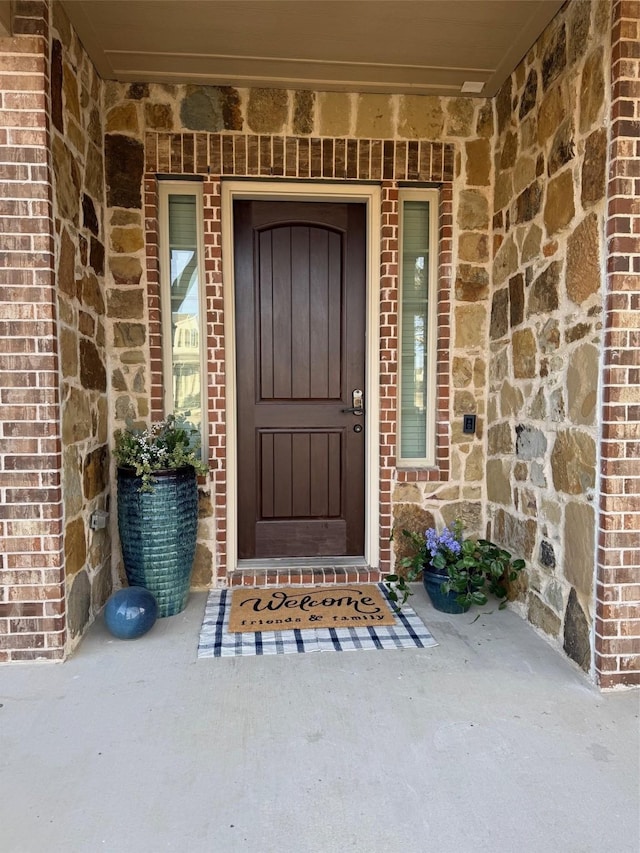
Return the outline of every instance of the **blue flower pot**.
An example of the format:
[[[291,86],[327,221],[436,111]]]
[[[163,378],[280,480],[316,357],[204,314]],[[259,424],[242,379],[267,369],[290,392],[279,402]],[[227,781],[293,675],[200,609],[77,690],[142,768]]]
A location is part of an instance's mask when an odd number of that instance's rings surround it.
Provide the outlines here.
[[[153,493],[140,492],[141,480],[135,476],[135,470],[122,467],[118,468],[118,522],[124,566],[129,585],[144,587],[152,592],[158,604],[159,618],[175,615],[185,608],[189,593],[191,572],[195,554],[198,522],[198,495],[196,473],[192,465],[182,468],[154,472],[155,481]]]
[[[458,603],[457,598],[457,592],[451,591],[446,593],[442,591],[442,586],[448,578],[447,575],[436,572],[425,568],[423,571],[423,584],[435,609],[442,612],[453,614],[461,614],[469,611],[469,605],[464,606]]]

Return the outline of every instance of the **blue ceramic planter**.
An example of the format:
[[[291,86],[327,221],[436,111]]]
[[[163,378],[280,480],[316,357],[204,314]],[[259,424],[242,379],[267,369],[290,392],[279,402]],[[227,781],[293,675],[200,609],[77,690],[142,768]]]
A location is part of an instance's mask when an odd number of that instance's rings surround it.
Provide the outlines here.
[[[180,613],[186,606],[196,545],[198,520],[198,495],[196,473],[192,465],[183,468],[153,472],[156,479],[153,493],[139,491],[141,483],[134,470],[122,467],[118,469],[118,522],[125,572],[130,586],[141,586],[151,591],[158,602],[158,616],[165,617]]]
[[[435,609],[445,613],[458,614],[464,613],[468,611],[470,605],[464,606],[460,605],[457,600],[457,593],[453,591],[445,593],[441,588],[443,584],[447,579],[446,575],[425,568],[423,572],[423,584]]]

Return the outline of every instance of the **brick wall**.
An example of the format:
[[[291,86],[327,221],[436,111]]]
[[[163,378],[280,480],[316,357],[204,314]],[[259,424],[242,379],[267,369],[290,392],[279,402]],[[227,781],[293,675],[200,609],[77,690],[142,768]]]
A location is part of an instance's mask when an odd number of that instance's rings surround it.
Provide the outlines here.
[[[52,234],[49,111],[48,6],[45,2],[16,3],[13,38],[0,40],[0,282],[0,543],[0,661],[62,658],[65,643],[62,523],[60,414],[58,392],[58,362],[56,336],[54,254]]]
[[[219,581],[227,576],[227,520],[226,516],[227,496],[226,431],[226,372],[224,368],[225,354],[223,274],[222,268],[221,185],[219,180],[206,179],[203,186],[205,291],[207,326],[207,338],[206,343],[208,388],[207,397],[210,458],[214,460],[212,479],[213,506],[211,510],[213,529],[204,528],[210,537],[212,561]],[[203,515],[207,518],[208,512],[204,511]]]
[[[88,531],[92,510],[108,508],[108,471],[106,374],[102,361],[105,305],[101,280],[105,252],[100,236],[104,188],[100,109],[102,85],[60,6],[34,0],[14,4],[13,38],[0,41],[0,258],[0,404],[0,520],[2,540],[0,591],[0,660],[58,659],[75,644],[111,590],[110,541],[106,531]]]
[[[152,418],[162,418],[162,364],[160,347],[159,276],[157,257],[157,212],[156,173],[168,173],[175,177],[201,172],[204,182],[205,252],[205,280],[207,309],[208,409],[210,460],[213,465],[214,530],[210,532],[208,546],[214,548],[217,582],[227,582],[226,543],[225,349],[224,341],[220,204],[220,179],[209,175],[244,176],[258,175],[298,178],[334,178],[349,175],[356,180],[384,179],[382,184],[380,282],[380,569],[388,572],[391,562],[392,493],[395,481],[447,480],[449,469],[449,331],[451,272],[453,148],[439,143],[398,143],[380,140],[313,139],[202,134],[146,134],[145,210],[147,265]],[[398,280],[398,181],[429,181],[441,185],[440,230],[437,465],[427,471],[396,471]],[[252,582],[265,582],[257,572]]]
[[[450,472],[450,394],[452,239],[452,186],[451,182],[453,149],[447,146],[443,153],[444,160],[443,173],[450,179],[441,182],[439,198],[439,222],[436,395],[436,464],[428,468],[397,468],[398,382],[398,343],[400,311],[399,300],[399,194],[397,181],[384,181],[382,185],[380,295],[380,362],[379,366],[380,384],[380,563],[381,567],[390,567],[392,554],[389,534],[394,527],[393,494],[396,484],[428,481],[434,484],[448,481]]]
[[[308,121],[292,123],[281,92],[267,111],[251,107],[269,102],[270,92],[221,90],[223,128],[215,111],[204,117],[191,87],[108,83],[103,91],[56,2],[49,36],[49,2],[35,0],[14,4],[14,38],[0,41],[0,438],[0,661],[63,656],[66,614],[77,614],[69,636],[78,638],[108,593],[108,543],[98,553],[85,528],[91,510],[109,498],[107,432],[127,415],[158,418],[162,413],[156,174],[201,175],[204,185],[209,438],[214,469],[211,503],[201,502],[198,580],[226,581],[226,476],[223,307],[220,232],[220,176],[378,181],[382,184],[381,327],[381,567],[393,561],[388,535],[399,507],[432,512],[438,524],[462,514],[474,533],[492,515],[494,536],[530,558],[528,617],[606,687],[640,683],[638,459],[640,265],[638,207],[640,143],[638,2],[568,3],[493,103],[459,99],[428,99],[432,114],[417,97],[311,93]],[[430,472],[396,470],[397,195],[400,182],[429,181],[441,184],[437,464]],[[89,183],[98,224],[60,213],[57,151],[69,146],[69,175],[81,161],[89,134],[93,159],[80,167],[78,189],[83,203]],[[67,534],[77,567],[65,591],[62,523],[76,472],[81,471],[83,505],[74,509],[78,543],[91,546],[82,561]],[[108,123],[106,165],[115,179],[121,154],[131,155],[143,202],[133,201],[127,180],[104,196],[96,178],[103,160],[101,121]],[[72,422],[70,396],[91,408],[87,435],[61,445],[61,424]],[[98,377],[69,376],[69,343],[94,353]],[[65,239],[71,263],[56,325],[55,274]],[[564,456],[598,479],[595,497],[564,474]],[[472,443],[460,434],[456,418],[471,400],[480,428]],[[344,139],[332,125],[338,100],[350,111],[357,138]],[[604,353],[601,411],[593,393],[601,339]],[[505,310],[516,329],[519,349],[502,345]],[[598,527],[596,589],[588,546],[596,540],[584,532]],[[385,122],[373,128],[365,119],[373,103]],[[107,289],[97,267],[107,246]],[[59,398],[58,344],[62,363],[63,397]],[[505,371],[515,357],[514,378],[504,385]],[[109,355],[107,388],[103,387],[102,362]],[[74,107],[74,75],[83,109]],[[77,453],[77,469],[67,470],[72,453]],[[519,314],[527,298],[526,330]],[[117,232],[120,249],[108,244]],[[88,308],[84,288],[94,291]],[[613,45],[608,43],[613,9]]]
[[[605,306],[605,330],[601,458],[601,482],[596,619],[596,668],[601,687],[640,684],[640,405],[640,2],[621,0],[613,5],[611,92],[611,126],[607,221],[607,292]]]
[[[200,502],[201,536],[203,527],[210,515],[216,513],[215,531],[207,531],[212,557],[204,556],[204,566],[200,565],[203,560],[202,547],[196,558],[195,576],[192,581],[197,585],[209,585],[213,579],[209,572],[215,560],[217,580],[226,579],[226,451],[224,327],[224,300],[222,274],[221,217],[221,191],[220,180],[203,179],[205,293],[207,332],[206,343],[207,411],[208,437],[215,509],[205,499]],[[145,227],[148,317],[149,363],[151,380],[150,411],[152,422],[164,418],[164,385],[161,336],[158,203],[157,182],[155,173],[147,173],[145,177]],[[195,163],[188,156],[186,162],[193,170]],[[206,170],[206,154],[200,165]],[[180,169],[184,165],[181,154]],[[152,144],[151,149],[156,152],[156,146]]]

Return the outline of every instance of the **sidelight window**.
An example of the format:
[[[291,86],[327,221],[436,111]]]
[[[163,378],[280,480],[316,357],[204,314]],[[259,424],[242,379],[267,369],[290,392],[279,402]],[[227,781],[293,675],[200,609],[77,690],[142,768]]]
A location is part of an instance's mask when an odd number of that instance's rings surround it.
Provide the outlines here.
[[[436,263],[438,195],[436,190],[401,190],[399,197],[400,219],[400,312],[399,431],[398,466],[426,466],[435,464],[436,345],[437,269]]]
[[[203,223],[201,186],[194,182],[161,182],[159,189],[161,303],[163,346],[164,398],[165,411],[183,415],[198,429],[203,440],[206,435],[203,372],[204,346],[202,246]]]

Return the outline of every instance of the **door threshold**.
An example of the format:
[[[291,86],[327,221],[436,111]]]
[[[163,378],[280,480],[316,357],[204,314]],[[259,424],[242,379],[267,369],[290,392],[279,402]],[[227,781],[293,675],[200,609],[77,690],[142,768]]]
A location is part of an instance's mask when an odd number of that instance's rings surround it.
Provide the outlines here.
[[[237,572],[273,569],[278,570],[285,568],[304,569],[350,567],[365,567],[367,564],[364,557],[351,557],[326,556],[322,557],[295,557],[250,559],[238,560]]]
[[[384,578],[379,569],[370,567],[363,558],[281,558],[268,560],[243,560],[235,571],[228,575],[228,585],[232,587],[277,587],[302,585],[307,586],[332,586],[350,584],[380,583]]]

